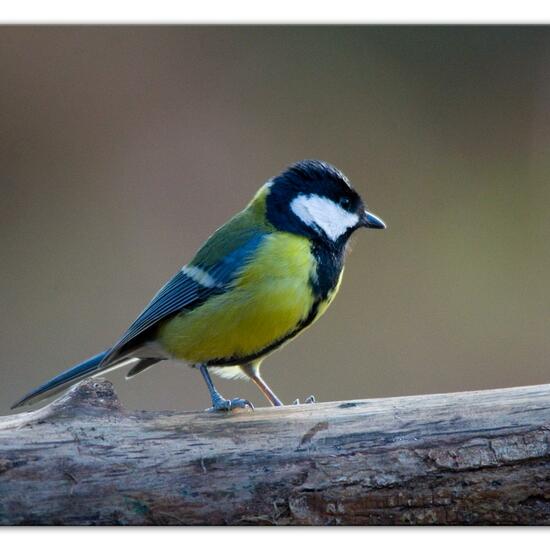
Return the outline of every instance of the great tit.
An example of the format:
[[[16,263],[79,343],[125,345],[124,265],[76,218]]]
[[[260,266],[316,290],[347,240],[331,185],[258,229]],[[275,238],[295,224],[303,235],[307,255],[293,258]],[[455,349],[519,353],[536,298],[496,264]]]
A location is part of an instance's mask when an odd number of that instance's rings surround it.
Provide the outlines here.
[[[163,360],[178,360],[199,369],[207,385],[212,402],[212,411],[227,411],[239,407],[253,407],[247,399],[224,399],[212,382],[209,372],[228,378],[245,378],[253,381],[273,406],[283,404],[260,376],[260,365],[268,355],[294,338],[322,315],[335,297],[341,283],[347,242],[352,233],[359,227],[385,229],[384,222],[366,209],[359,195],[342,172],[328,163],[316,160],[304,160],[291,166],[262,186],[247,206],[211,235],[192,260],[184,266],[166,283],[118,341],[110,348],[60,374],[23,397],[12,408],[33,403],[58,392],[87,376],[95,376],[115,368],[131,366],[126,378],[133,377]]]

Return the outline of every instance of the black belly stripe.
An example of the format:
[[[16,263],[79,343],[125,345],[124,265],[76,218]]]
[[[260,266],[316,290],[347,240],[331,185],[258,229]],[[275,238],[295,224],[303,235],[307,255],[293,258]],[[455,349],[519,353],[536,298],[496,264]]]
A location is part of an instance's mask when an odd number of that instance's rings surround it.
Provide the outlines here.
[[[316,300],[312,306],[308,315],[304,320],[300,322],[294,330],[288,333],[283,337],[277,340],[253,354],[245,356],[234,356],[227,358],[219,358],[206,362],[207,366],[233,366],[246,364],[254,361],[268,354],[276,349],[295,336],[310,325],[315,319],[318,313],[319,305],[320,301]]]
[[[245,356],[235,356],[223,358],[217,358],[207,362],[208,366],[231,366],[240,365],[252,362],[270,353],[297,335],[314,321],[318,314],[320,304],[324,302],[335,288],[338,282],[343,266],[345,247],[333,245],[328,246],[324,243],[313,243],[311,249],[317,263],[316,276],[309,281],[315,300],[307,316],[289,333],[253,354]]]

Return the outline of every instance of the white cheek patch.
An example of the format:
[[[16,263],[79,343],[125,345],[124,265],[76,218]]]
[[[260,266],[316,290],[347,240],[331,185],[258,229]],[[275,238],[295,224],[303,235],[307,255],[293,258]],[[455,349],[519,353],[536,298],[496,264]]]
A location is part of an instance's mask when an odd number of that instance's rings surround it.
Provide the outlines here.
[[[314,194],[307,195],[301,194],[292,200],[290,207],[293,212],[307,225],[311,227],[317,226],[322,229],[331,240],[335,241],[349,229],[357,224],[359,220],[358,215],[347,211],[330,199]]]

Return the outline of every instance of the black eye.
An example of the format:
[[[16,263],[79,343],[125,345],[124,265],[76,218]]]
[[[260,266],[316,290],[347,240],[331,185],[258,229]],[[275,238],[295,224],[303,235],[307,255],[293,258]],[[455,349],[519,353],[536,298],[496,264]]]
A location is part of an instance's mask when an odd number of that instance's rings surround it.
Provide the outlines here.
[[[351,204],[351,200],[347,197],[342,197],[339,201],[340,207],[341,205],[344,209],[348,209],[349,208]]]

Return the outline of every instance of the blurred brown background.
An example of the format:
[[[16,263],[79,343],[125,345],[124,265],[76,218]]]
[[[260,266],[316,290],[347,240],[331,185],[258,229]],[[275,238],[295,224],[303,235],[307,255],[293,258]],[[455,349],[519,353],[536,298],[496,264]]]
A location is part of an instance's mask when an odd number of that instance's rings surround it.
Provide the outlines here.
[[[264,375],[285,402],[314,393],[319,401],[475,389],[550,382],[549,296],[550,276],[550,30],[544,27],[191,27],[0,27],[1,319],[0,414],[6,414],[10,403],[37,384],[113,343],[162,284],[191,257],[206,237],[247,202],[259,185],[296,159],[321,158],[340,166],[366,198],[370,208],[390,224],[386,232],[364,232],[356,236],[339,297],[319,324],[265,362]],[[147,409],[200,409],[210,405],[200,374],[166,363],[126,383],[122,372],[108,374],[126,407]],[[245,382],[217,381],[227,397],[242,396],[264,405],[262,395]]]

